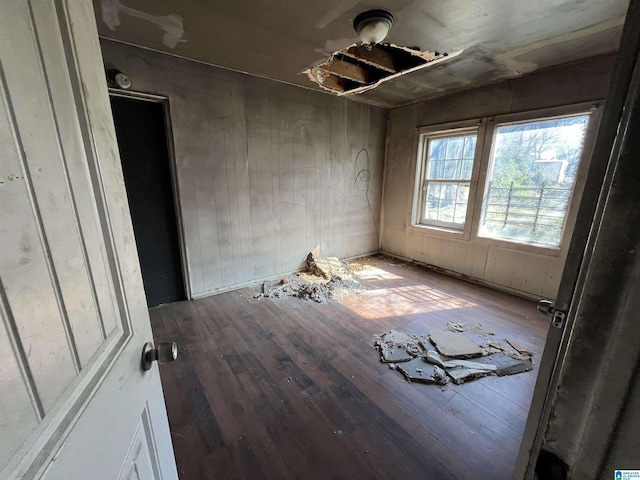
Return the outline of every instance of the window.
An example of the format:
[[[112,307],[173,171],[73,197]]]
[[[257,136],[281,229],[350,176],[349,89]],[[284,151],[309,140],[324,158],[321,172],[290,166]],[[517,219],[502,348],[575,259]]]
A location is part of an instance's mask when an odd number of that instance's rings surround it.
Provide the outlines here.
[[[478,236],[549,247],[559,247],[562,237],[579,162],[582,155],[585,135],[589,119],[589,114],[578,115],[507,124],[498,124],[494,131],[489,166],[486,181]]]
[[[422,173],[422,178],[419,188],[418,210],[416,219],[418,224],[459,230],[463,230],[467,214],[471,181],[477,144],[477,129],[467,129],[435,134],[425,134],[421,135],[422,157],[419,168]]]
[[[433,235],[500,246],[525,251],[551,255],[562,247],[565,228],[571,228],[577,212],[572,208],[572,199],[579,173],[585,170],[580,164],[586,145],[593,145],[594,126],[600,119],[600,105],[583,104],[464,121],[437,126],[420,127],[411,223],[413,231],[431,230]]]

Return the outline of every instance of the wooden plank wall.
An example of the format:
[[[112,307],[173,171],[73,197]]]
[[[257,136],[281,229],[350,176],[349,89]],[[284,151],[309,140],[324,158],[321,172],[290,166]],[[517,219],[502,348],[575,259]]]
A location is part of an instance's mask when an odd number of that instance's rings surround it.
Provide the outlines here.
[[[467,241],[446,238],[411,228],[411,214],[414,180],[416,127],[573,104],[604,98],[613,66],[614,55],[606,55],[482,88],[450,95],[392,110],[389,115],[389,141],[384,192],[382,251],[442,268],[455,273],[468,276],[483,283],[530,297],[555,298],[564,266],[571,231],[565,232],[565,239],[558,256],[549,256],[520,251],[471,240]]]
[[[378,236],[387,117],[385,110],[325,94],[249,76],[102,39],[104,65],[128,73],[133,83],[132,90],[163,95],[169,98],[177,168],[177,174],[192,296],[197,297],[245,285],[258,280],[285,274],[298,269],[309,251],[319,246],[323,254],[345,258],[378,251]],[[356,174],[366,168],[370,174],[368,196],[363,174],[356,180]],[[368,156],[358,151],[367,148]]]

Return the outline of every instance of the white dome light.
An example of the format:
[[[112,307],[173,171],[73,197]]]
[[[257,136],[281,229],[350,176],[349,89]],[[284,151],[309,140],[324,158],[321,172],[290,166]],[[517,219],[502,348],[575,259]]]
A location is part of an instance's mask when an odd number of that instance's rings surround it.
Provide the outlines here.
[[[394,18],[392,14],[384,10],[370,10],[360,14],[354,19],[353,26],[363,44],[374,44],[382,42],[387,36],[393,22]]]

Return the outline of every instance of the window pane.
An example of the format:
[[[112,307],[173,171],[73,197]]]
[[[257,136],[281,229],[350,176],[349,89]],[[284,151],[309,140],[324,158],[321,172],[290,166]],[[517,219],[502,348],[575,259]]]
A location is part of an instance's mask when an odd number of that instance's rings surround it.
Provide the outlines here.
[[[455,137],[447,139],[447,144],[446,159],[458,159],[463,157],[464,137]]]
[[[476,139],[476,135],[468,135],[428,140],[427,171],[426,179],[459,180],[470,180],[473,166],[473,161],[475,153]]]
[[[464,153],[463,155],[465,159],[473,159],[475,154],[476,144],[477,139],[476,136],[466,136],[465,139]]]
[[[556,247],[560,245],[563,229],[580,159],[582,154],[585,133],[589,117],[584,115],[500,126],[496,130],[492,152],[490,175],[487,179],[482,219],[479,231],[480,236]]]
[[[443,160],[445,157],[447,139],[431,139],[429,142],[429,151],[428,158],[431,162],[431,160]]]
[[[424,220],[429,221],[443,222],[463,225],[466,217],[469,189],[469,182],[457,182],[453,183],[445,182],[430,182],[427,186],[425,199]]]

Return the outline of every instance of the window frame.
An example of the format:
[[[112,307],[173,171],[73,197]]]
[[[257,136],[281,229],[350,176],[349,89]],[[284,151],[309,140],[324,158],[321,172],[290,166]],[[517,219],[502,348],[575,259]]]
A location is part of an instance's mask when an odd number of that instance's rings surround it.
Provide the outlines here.
[[[478,186],[478,176],[485,135],[486,120],[482,119],[475,119],[467,121],[442,124],[432,126],[420,127],[416,130],[415,171],[414,180],[415,178],[413,201],[411,212],[411,230],[424,233],[427,231],[431,234],[453,238],[469,240],[470,238]],[[434,220],[423,223],[425,204],[424,199],[426,190],[425,186],[430,181],[425,178],[428,161],[427,157],[429,140],[467,135],[471,133],[476,133],[476,146],[474,154],[472,171],[469,181],[469,193],[463,228],[456,227],[453,223]],[[458,180],[450,180],[454,183]]]
[[[588,102],[582,103],[496,116],[488,119],[486,148],[482,155],[480,176],[481,186],[479,197],[476,202],[474,216],[477,220],[473,226],[471,238],[475,243],[550,256],[560,256],[568,247],[570,236],[564,235],[568,231],[572,231],[574,226],[580,199],[582,194],[597,130],[601,118],[602,102]],[[482,215],[482,207],[488,183],[488,174],[490,170],[492,149],[494,144],[498,126],[506,124],[530,122],[576,115],[586,114],[590,117],[588,123],[584,141],[582,154],[579,163],[573,188],[569,200],[560,243],[557,247],[479,236],[480,222]]]
[[[571,238],[564,233],[573,231],[597,132],[602,116],[603,100],[561,106],[479,118],[466,121],[441,124],[417,128],[414,151],[415,167],[414,178],[415,182],[410,227],[412,231],[473,242],[480,245],[556,257],[566,253]],[[569,200],[560,243],[558,247],[478,236],[482,215],[482,209],[488,184],[487,180],[491,159],[492,148],[494,144],[498,126],[505,124],[536,121],[588,113],[589,118],[582,151],[572,192]],[[423,177],[426,166],[425,151],[429,138],[455,135],[456,132],[471,131],[477,127],[477,141],[464,226],[463,230],[420,223]]]

